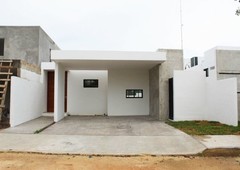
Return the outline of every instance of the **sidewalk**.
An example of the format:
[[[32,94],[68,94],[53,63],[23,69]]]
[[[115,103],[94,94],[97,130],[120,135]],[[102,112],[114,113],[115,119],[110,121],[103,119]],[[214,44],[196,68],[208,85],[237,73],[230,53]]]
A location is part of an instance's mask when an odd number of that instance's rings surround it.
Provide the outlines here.
[[[69,135],[56,135],[34,134],[5,134],[1,133],[0,136],[0,151],[28,152],[50,153],[61,154],[76,154],[99,155],[140,155],[144,154],[153,155],[190,155],[199,153],[206,149],[203,145],[193,138],[189,136],[184,134],[175,136],[91,136]]]
[[[196,136],[192,137],[184,134],[175,136],[91,136],[69,135],[57,135],[35,134],[4,134],[3,132],[0,136],[0,151],[29,152],[63,154],[102,155],[140,155],[144,154],[151,155],[192,155],[200,153],[207,149],[223,148],[227,149],[234,148],[240,148],[240,136],[229,135],[219,136],[209,135],[211,136]]]
[[[207,135],[203,136],[195,136],[195,140],[196,139],[201,143],[208,149],[223,148],[227,149],[232,148],[240,148],[240,136],[236,135]]]

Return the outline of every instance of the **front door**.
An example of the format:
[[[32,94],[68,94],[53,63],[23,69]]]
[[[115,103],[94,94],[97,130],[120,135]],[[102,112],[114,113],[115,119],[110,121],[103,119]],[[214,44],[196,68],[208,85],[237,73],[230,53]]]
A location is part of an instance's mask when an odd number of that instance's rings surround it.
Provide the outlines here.
[[[48,72],[47,81],[47,112],[54,112],[54,71],[50,71]]]
[[[48,72],[47,81],[47,112],[54,112],[54,71],[50,71]],[[67,112],[67,70],[65,73],[65,90],[64,107],[64,111]]]

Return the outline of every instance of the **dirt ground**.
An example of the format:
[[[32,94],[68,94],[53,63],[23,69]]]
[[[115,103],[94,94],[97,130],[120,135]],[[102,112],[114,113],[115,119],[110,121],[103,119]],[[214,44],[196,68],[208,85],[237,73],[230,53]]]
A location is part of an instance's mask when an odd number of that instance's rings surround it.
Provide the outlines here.
[[[0,153],[0,170],[53,170],[118,170],[181,170],[197,170],[201,169],[214,170],[226,170],[224,169],[233,170],[240,170],[240,157],[199,157],[191,156],[187,157],[179,156],[142,156],[124,157],[102,156],[87,156],[65,155],[49,155],[43,154],[21,153]]]

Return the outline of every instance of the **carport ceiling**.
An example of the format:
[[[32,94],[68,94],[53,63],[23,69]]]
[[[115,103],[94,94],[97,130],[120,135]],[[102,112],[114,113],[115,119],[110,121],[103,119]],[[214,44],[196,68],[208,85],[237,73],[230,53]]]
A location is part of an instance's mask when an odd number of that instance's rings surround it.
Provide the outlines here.
[[[116,51],[67,51],[53,50],[51,56],[52,61],[54,61],[64,66],[66,70],[96,70],[119,69],[149,69],[155,66],[156,65],[160,64],[166,60],[166,53],[164,52],[122,52]]]

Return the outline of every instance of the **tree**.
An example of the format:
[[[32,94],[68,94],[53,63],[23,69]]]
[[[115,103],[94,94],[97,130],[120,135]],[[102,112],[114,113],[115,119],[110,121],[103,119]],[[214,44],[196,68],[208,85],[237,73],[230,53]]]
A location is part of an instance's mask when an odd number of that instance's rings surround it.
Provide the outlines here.
[[[238,6],[238,8],[235,13],[235,14],[239,16],[240,14],[240,8]],[[234,0],[237,1],[240,3],[240,0]]]

